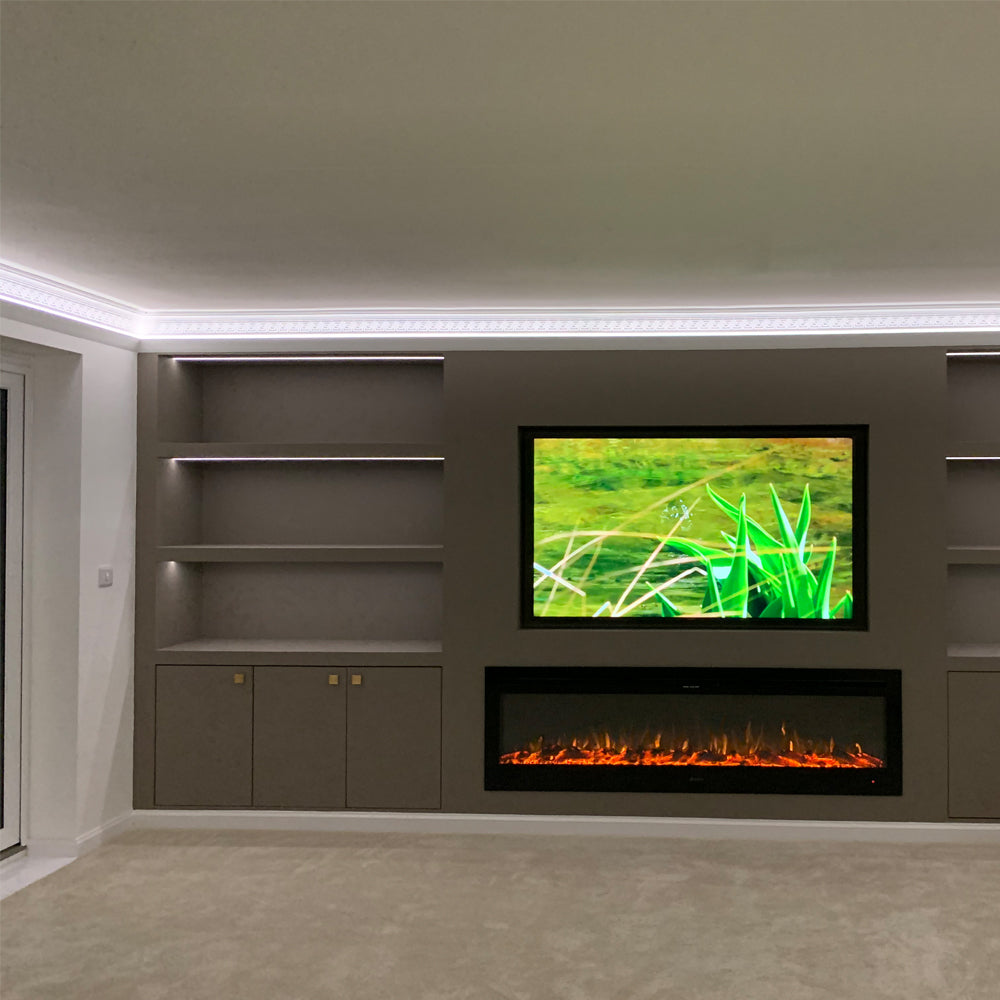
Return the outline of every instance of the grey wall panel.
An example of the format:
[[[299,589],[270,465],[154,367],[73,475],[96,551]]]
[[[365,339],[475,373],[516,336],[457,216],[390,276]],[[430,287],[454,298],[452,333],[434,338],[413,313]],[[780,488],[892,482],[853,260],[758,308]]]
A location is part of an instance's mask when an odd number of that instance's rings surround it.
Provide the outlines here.
[[[1000,393],[997,388],[1000,381],[1000,357],[993,359],[971,358],[950,358],[948,366],[948,382],[949,390],[947,416],[948,441],[1000,441]]]
[[[320,463],[224,463],[205,465],[201,472],[201,528],[185,539],[188,543],[231,544],[440,544],[442,537],[443,473],[441,463],[421,462],[382,463],[328,462]]]
[[[227,364],[203,365],[203,434],[206,441],[395,442],[431,443],[442,438],[441,373],[440,365],[400,364],[343,365],[286,363],[278,366]]]
[[[441,635],[441,570],[439,565],[406,563],[390,564],[323,564],[215,563],[202,566],[201,623],[204,636],[246,639],[273,638],[435,639]]]
[[[444,809],[460,811],[910,820],[946,819],[945,700],[945,470],[944,466],[945,358],[940,349],[869,349],[855,350],[540,352],[461,352],[448,355],[445,389],[447,427],[444,736]],[[861,423],[870,425],[870,630],[852,633],[714,633],[692,630],[653,632],[521,630],[518,621],[518,426],[553,424],[668,425]],[[809,666],[899,668],[903,671],[904,795],[899,798],[483,792],[483,668],[487,665],[582,665]]]
[[[1000,741],[1000,672],[954,672],[949,675],[948,703],[949,717],[949,812],[952,817],[1000,819],[1000,769],[997,765],[997,748]]]
[[[200,540],[202,513],[202,482],[205,469],[200,463],[189,463],[177,462],[171,459],[156,459],[158,486],[158,545],[198,544]]]
[[[202,376],[204,365],[178,362],[171,357],[157,357],[158,392],[157,405],[158,425],[157,429],[158,439],[166,442],[197,441],[202,438],[203,418],[202,395]]]
[[[950,462],[948,466],[948,540],[950,545],[961,545],[1000,546],[1000,462]]]
[[[158,431],[158,357],[140,354],[137,358],[137,431],[136,510],[134,725],[133,732],[133,803],[136,808],[149,808],[153,806],[154,777],[155,679],[157,562],[156,557],[158,522],[156,493],[157,463],[155,456]]]
[[[948,638],[951,643],[1000,643],[1000,565],[951,565],[948,571]]]
[[[202,610],[202,569],[200,565],[175,562],[161,562],[156,565],[156,644],[158,648],[194,639],[203,634]]]

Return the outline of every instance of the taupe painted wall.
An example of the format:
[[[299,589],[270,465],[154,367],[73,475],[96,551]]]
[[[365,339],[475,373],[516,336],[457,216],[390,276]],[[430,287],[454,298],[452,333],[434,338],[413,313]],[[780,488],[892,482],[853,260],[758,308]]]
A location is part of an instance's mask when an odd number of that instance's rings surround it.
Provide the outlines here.
[[[448,811],[712,816],[826,819],[944,821],[947,817],[945,575],[945,356],[941,348],[829,350],[590,352],[457,352],[448,354],[445,369],[446,462],[443,717],[443,810]],[[518,628],[518,426],[554,424],[738,424],[861,423],[870,425],[869,526],[870,630],[862,633],[743,633],[522,630]],[[899,668],[903,671],[904,793],[900,798],[484,792],[482,771],[483,669],[486,665],[614,665],[785,666]]]

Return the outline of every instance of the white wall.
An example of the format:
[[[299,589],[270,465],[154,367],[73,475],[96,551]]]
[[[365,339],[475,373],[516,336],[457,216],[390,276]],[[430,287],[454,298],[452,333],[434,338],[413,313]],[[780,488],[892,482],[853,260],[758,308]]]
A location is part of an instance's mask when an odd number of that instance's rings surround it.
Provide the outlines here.
[[[100,839],[100,832],[130,814],[132,779],[132,689],[134,594],[136,355],[131,349],[88,340],[50,327],[3,317],[0,345],[4,365],[20,362],[26,367],[29,402],[27,451],[25,634],[28,796],[22,821],[30,848],[72,852]],[[114,586],[102,590],[97,587],[97,566],[114,566]]]

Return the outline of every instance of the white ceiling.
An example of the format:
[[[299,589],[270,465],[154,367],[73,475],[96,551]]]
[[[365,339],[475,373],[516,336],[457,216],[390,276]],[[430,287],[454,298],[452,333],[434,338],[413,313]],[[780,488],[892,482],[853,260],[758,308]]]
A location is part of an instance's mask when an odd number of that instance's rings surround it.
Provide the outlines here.
[[[148,309],[671,307],[998,300],[1000,272],[1000,3],[594,2],[5,2],[3,6],[2,257]]]

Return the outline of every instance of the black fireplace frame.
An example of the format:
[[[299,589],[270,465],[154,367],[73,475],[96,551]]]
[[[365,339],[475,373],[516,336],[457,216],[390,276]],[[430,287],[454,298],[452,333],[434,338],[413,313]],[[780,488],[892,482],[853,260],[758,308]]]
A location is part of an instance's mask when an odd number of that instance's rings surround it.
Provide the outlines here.
[[[552,791],[764,794],[877,795],[902,795],[901,670],[814,668],[616,667],[485,667],[484,786],[487,791]],[[707,767],[695,765],[653,766],[590,765],[586,766],[501,764],[502,696],[508,693],[626,693],[823,695],[829,694],[883,697],[885,706],[886,767],[878,769],[766,767]]]

